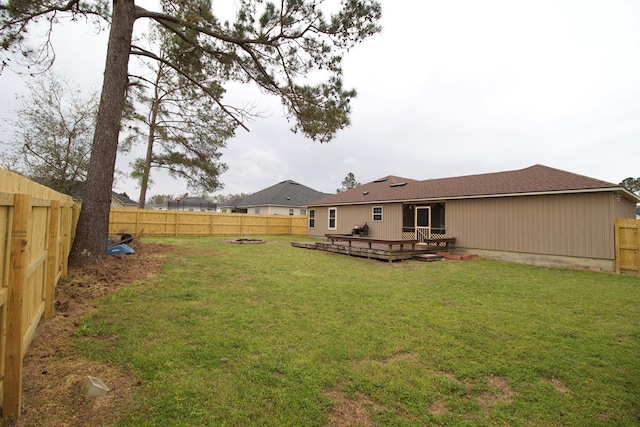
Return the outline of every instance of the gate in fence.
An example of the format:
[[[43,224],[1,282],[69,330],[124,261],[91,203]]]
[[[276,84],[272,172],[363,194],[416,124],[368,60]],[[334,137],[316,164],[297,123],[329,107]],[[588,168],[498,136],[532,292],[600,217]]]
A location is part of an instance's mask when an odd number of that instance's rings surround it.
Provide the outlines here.
[[[640,275],[640,220],[626,219],[619,218],[615,220],[615,268],[617,273],[622,273]]]

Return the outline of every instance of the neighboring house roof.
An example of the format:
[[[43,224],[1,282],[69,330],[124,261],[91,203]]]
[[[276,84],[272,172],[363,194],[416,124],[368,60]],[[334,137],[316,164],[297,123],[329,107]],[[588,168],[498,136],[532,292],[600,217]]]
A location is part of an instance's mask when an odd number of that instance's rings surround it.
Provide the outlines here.
[[[287,206],[296,207],[305,206],[311,201],[327,196],[329,193],[323,193],[310,188],[291,180],[286,180],[236,201],[234,203],[237,208],[247,208],[257,206]]]
[[[215,210],[218,205],[214,202],[210,201],[200,197],[185,197],[178,200],[173,200],[167,201],[167,208],[171,210],[177,209],[200,208],[200,209]]]
[[[164,203],[145,203],[145,209],[155,210],[160,209],[167,209],[167,204],[166,202]]]
[[[535,165],[524,169],[502,172],[418,181],[394,176],[385,177],[344,192],[311,202],[310,205],[326,205],[365,204],[379,202],[468,198],[531,194],[618,190],[627,197],[637,201],[638,197],[624,189],[619,185],[541,165]]]
[[[116,202],[121,204],[124,206],[138,207],[138,202],[134,201],[131,199],[122,194],[118,194],[118,193],[112,191],[112,199],[115,199]]]

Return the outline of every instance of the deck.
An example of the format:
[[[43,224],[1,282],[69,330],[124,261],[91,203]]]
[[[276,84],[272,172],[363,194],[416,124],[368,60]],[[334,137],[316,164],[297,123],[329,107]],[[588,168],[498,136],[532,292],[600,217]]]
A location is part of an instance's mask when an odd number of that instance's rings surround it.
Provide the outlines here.
[[[455,243],[455,238],[431,239],[425,242],[420,242],[417,240],[402,240],[380,239],[348,235],[330,234],[326,234],[327,242],[313,242],[313,248],[319,250],[330,252],[362,257],[385,260],[391,262],[396,261],[400,261],[438,252],[452,250]],[[294,246],[310,248],[309,242],[304,242],[299,244],[292,243]]]

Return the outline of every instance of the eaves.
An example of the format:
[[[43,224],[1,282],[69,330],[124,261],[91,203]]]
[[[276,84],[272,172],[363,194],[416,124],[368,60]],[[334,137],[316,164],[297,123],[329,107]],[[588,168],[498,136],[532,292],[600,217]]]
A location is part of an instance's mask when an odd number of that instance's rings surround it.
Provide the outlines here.
[[[357,205],[387,204],[392,203],[410,203],[441,202],[449,200],[481,199],[488,198],[519,197],[528,196],[551,195],[573,194],[596,193],[611,192],[619,195],[630,201],[635,201],[635,203],[640,203],[640,196],[636,195],[623,187],[613,187],[609,188],[566,190],[547,191],[537,192],[509,193],[493,194],[466,195],[452,196],[444,196],[420,198],[396,199],[358,201],[339,203],[310,204],[309,207],[314,206],[327,207],[334,206]]]

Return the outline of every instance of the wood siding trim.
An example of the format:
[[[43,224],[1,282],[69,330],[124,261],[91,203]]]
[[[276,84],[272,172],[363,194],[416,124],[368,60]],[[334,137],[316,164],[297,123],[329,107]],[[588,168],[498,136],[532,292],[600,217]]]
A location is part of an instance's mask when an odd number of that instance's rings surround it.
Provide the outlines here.
[[[614,259],[614,198],[612,193],[583,193],[577,194],[530,196],[515,198],[500,198],[448,201],[446,205],[447,234],[457,238],[457,246],[470,249],[478,249],[603,259]]]

